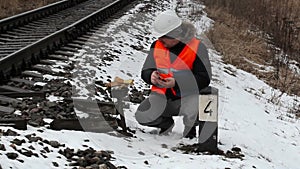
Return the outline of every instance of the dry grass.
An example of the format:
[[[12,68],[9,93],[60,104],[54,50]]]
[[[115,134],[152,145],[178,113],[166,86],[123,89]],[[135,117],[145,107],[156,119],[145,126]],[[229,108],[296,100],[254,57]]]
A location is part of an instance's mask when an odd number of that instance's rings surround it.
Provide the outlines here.
[[[268,61],[272,58],[270,53],[268,51],[268,47],[264,40],[260,37],[249,31],[249,24],[242,20],[238,19],[227,13],[219,9],[214,9],[209,12],[213,14],[212,18],[216,21],[213,28],[208,32],[208,36],[217,49],[225,57],[223,58],[226,62],[237,66],[237,67],[246,69],[246,71],[252,72],[256,69],[252,69],[258,64],[265,65],[269,65]],[[249,63],[250,60],[254,64]]]
[[[277,65],[278,63],[274,59],[274,55],[271,51],[272,46],[268,45],[268,41],[262,37],[260,32],[256,32],[252,31],[252,25],[246,21],[238,18],[228,13],[220,8],[208,8],[207,11],[210,17],[216,21],[213,28],[208,31],[207,34],[208,38],[212,41],[217,51],[219,51],[223,56],[224,61],[233,65],[241,69],[254,74],[259,78],[263,80],[268,84],[273,87],[289,94],[294,94],[300,96],[300,77],[291,70],[285,65],[281,63]],[[272,66],[274,70],[266,70],[264,68]]]
[[[59,1],[59,0],[21,0],[1,0],[0,3],[0,19],[1,19],[18,14],[23,12],[37,8],[51,3]]]
[[[300,50],[300,0],[235,0],[202,0],[205,4],[205,5],[211,8],[220,8],[225,11],[240,19],[250,22],[254,25],[259,29],[270,35],[270,39],[274,45],[280,48],[285,52],[288,53],[290,58],[296,60],[300,63],[300,56],[299,58]]]

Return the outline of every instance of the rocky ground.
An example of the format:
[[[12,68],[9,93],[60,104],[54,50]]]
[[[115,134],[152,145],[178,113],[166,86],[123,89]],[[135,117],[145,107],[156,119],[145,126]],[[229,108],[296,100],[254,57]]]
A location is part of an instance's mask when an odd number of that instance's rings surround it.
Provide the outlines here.
[[[54,148],[60,155],[56,158],[62,158],[61,156],[65,157],[69,163],[68,166],[75,168],[80,168],[103,169],[107,168],[112,169],[124,169],[127,167],[121,166],[117,167],[110,162],[114,159],[113,156],[113,152],[109,151],[97,151],[90,147],[86,146],[86,149],[81,150],[81,149],[74,150],[74,149],[68,147],[64,144],[59,143],[58,141],[48,140],[44,138],[38,136],[34,133],[25,136],[26,139],[21,139],[16,138],[12,140],[10,146],[15,152],[10,151],[6,151],[7,147],[6,148],[4,144],[0,144],[0,149],[1,153],[5,153],[8,159],[15,160],[19,161],[20,163],[24,163],[23,159],[19,158],[19,154],[23,155],[27,157],[34,157],[38,158],[40,157],[44,158],[48,158],[48,154],[54,151]],[[9,130],[0,130],[0,135],[7,137],[16,137],[21,135],[13,130],[7,129]],[[54,167],[60,168],[59,164],[54,161],[52,163]],[[91,140],[86,139],[85,142],[89,142]],[[39,130],[39,132],[43,132],[43,130]],[[24,146],[25,144],[30,146]],[[40,150],[38,153],[38,149]]]

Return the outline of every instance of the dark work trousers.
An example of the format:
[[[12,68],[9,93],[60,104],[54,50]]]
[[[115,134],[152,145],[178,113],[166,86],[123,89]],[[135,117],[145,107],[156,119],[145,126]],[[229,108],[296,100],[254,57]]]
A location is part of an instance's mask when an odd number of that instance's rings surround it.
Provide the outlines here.
[[[185,128],[184,134],[189,131],[191,127],[193,127],[197,119],[198,113],[199,101],[199,95],[192,95],[184,97],[180,99],[175,100],[167,99],[165,95],[159,94],[152,92],[149,97],[142,102],[138,108],[135,115],[136,120],[141,124],[146,126],[162,128],[167,128],[171,127],[174,123],[172,116],[183,116],[183,121]]]

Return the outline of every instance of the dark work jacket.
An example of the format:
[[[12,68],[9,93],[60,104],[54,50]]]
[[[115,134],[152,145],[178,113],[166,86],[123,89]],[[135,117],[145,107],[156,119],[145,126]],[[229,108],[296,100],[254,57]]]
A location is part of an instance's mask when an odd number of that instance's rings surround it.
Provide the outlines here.
[[[211,65],[209,60],[208,53],[206,46],[201,42],[198,48],[197,56],[193,64],[193,67],[191,71],[174,73],[174,77],[176,82],[174,89],[180,94],[175,96],[170,89],[167,89],[166,96],[169,99],[178,99],[182,97],[187,95],[198,94],[200,90],[206,87],[210,84],[211,76]],[[156,65],[153,54],[153,49],[155,45],[156,41],[151,45],[150,52],[146,59],[142,69],[141,77],[147,84],[156,85],[151,83],[151,76],[152,72],[157,70]],[[185,46],[185,43],[179,42],[178,44],[168,50],[170,50],[170,57],[171,63],[176,59]]]

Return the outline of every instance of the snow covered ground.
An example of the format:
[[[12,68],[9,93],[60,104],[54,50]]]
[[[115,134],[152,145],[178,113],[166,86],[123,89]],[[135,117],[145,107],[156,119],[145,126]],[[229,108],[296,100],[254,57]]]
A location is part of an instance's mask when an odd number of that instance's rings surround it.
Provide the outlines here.
[[[20,154],[18,158],[23,160],[23,162],[7,159],[6,152],[16,152],[10,144],[15,138],[27,140],[24,135],[32,134],[58,142],[76,150],[91,147],[96,150],[111,150],[115,159],[112,163],[117,166],[125,166],[129,169],[146,169],[150,168],[157,169],[180,169],[187,168],[191,169],[258,168],[267,169],[271,168],[278,169],[299,169],[300,149],[300,122],[292,115],[288,113],[290,107],[300,102],[298,97],[284,95],[278,99],[280,92],[272,88],[252,75],[231,65],[227,65],[222,62],[221,56],[211,48],[209,52],[213,68],[213,80],[211,85],[219,89],[219,148],[225,152],[235,147],[241,148],[241,153],[245,155],[244,159],[230,158],[219,155],[208,155],[186,154],[173,148],[181,144],[195,144],[198,140],[181,138],[183,128],[180,118],[176,118],[176,125],[169,136],[160,136],[142,132],[154,130],[152,128],[141,126],[135,121],[134,113],[138,105],[130,103],[130,108],[125,110],[126,122],[131,129],[136,130],[135,137],[119,137],[112,133],[98,133],[71,131],[55,131],[44,128],[36,128],[28,126],[29,130],[21,131],[14,129],[20,136],[13,137],[5,136],[0,137],[1,144],[5,145],[6,151],[0,151],[0,165],[5,169],[71,168],[65,157],[58,153],[60,148],[48,147],[50,151],[44,158],[40,155],[45,146],[37,143],[23,143],[19,148],[27,149],[31,144],[36,149],[32,152],[39,154],[39,158],[34,156],[29,158]],[[79,95],[84,98],[90,97],[93,92],[87,87],[98,79],[111,80],[116,76],[126,79],[134,79],[134,86],[140,90],[148,87],[140,78],[140,71],[150,45],[155,38],[151,34],[151,24],[155,15],[168,8],[175,8],[176,2],[158,1],[152,1],[148,0],[138,5],[121,18],[113,20],[111,26],[103,26],[97,35],[98,40],[87,43],[83,50],[72,59],[78,63],[74,72],[73,84],[82,89]],[[183,5],[179,10],[179,15],[192,21],[199,30],[199,35],[214,22],[205,16],[190,16],[187,5]],[[102,57],[109,57],[118,58],[119,61],[108,61],[104,64],[100,62]],[[202,9],[204,6],[188,1],[183,2]],[[276,105],[270,102],[271,99],[278,101]],[[59,166],[55,167],[52,162],[56,162]],[[2,131],[9,128],[1,127]]]

